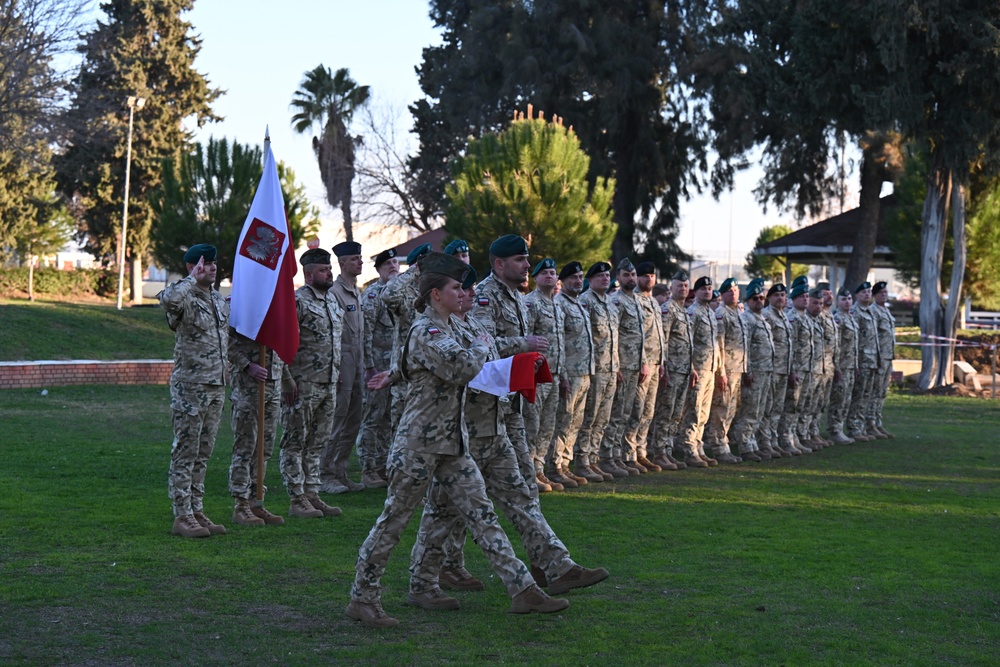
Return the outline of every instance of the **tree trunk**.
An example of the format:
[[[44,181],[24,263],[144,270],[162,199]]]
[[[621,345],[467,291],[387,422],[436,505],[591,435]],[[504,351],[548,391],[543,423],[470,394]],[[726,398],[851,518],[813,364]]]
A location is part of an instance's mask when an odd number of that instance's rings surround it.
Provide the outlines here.
[[[613,218],[617,225],[616,233],[612,243],[612,265],[615,266],[623,257],[630,257],[634,254],[635,217],[637,209],[639,177],[633,164],[632,159],[635,151],[636,129],[639,125],[639,120],[631,110],[624,115],[621,135],[613,162],[615,181],[615,190],[613,198]]]
[[[861,169],[861,185],[859,206],[860,224],[854,240],[852,252],[846,270],[842,287],[847,287],[852,290],[859,284],[866,280],[872,265],[880,214],[880,196],[882,184],[886,175],[881,156],[881,146],[864,145]]]
[[[348,189],[347,194],[342,198],[341,207],[343,219],[343,223],[345,234],[345,241],[354,241],[353,234],[353,224],[351,207],[352,199],[350,192],[350,186]]]
[[[920,301],[919,312],[922,343],[938,342],[928,336],[944,336],[940,277],[944,254],[947,207],[951,192],[951,173],[941,162],[939,158],[932,156],[932,162],[928,178],[927,191],[922,216],[921,247]],[[926,390],[940,385],[941,373],[941,357],[937,352],[938,348],[926,346],[921,348],[922,365],[918,384],[921,389]]]
[[[33,283],[34,263],[34,258],[29,251],[28,256],[28,266],[29,270],[28,283],[28,291],[29,301],[34,301]]]
[[[131,301],[133,305],[142,305],[142,273],[143,273],[141,256],[137,253],[134,253],[131,262],[131,270],[130,289]]]
[[[960,180],[953,187],[951,200],[952,208],[952,226],[954,245],[954,255],[950,287],[949,299],[946,307],[943,325],[944,337],[955,338],[962,306],[962,294],[967,253],[965,228],[967,188]],[[945,347],[937,348],[940,352],[940,383],[945,386],[954,383],[954,355],[955,347],[953,343]]]

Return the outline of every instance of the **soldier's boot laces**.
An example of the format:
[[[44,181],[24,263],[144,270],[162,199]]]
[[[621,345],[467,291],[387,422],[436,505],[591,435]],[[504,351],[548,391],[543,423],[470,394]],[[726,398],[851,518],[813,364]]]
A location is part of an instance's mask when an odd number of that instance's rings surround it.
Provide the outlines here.
[[[483,582],[469,573],[464,567],[456,569],[443,569],[439,574],[439,585],[443,588],[451,590],[468,591],[481,591],[486,588]]]
[[[532,585],[514,597],[511,602],[510,613],[525,614],[533,612],[544,613],[553,613],[566,609],[569,605],[569,601],[562,598],[552,598],[547,595],[536,585]]]
[[[422,592],[409,592],[407,599],[407,603],[424,609],[433,611],[440,610],[457,610],[461,607],[458,599],[448,596],[439,588],[435,588],[430,590]]]
[[[284,518],[270,512],[261,505],[258,505],[251,503],[251,512],[257,517],[263,520],[268,525],[282,525],[285,523]]]
[[[261,518],[256,516],[252,511],[249,500],[241,498],[237,498],[235,504],[232,519],[233,523],[237,525],[250,527],[265,526],[265,521]]]
[[[211,535],[219,535],[226,534],[226,528],[222,525],[213,523],[202,511],[197,511],[192,514],[198,524],[207,529]]]
[[[651,460],[644,456],[640,456],[637,460],[639,464],[645,468],[650,472],[661,472],[664,468],[660,463]]]
[[[574,565],[571,570],[557,579],[548,583],[548,593],[554,595],[561,594],[573,589],[587,587],[603,581],[608,578],[609,574],[608,570],[601,568],[585,568],[579,565]]]
[[[208,529],[200,525],[192,515],[183,515],[175,518],[171,533],[182,537],[191,538],[205,538],[211,535]]]
[[[339,516],[342,514],[342,510],[338,507],[328,505],[319,497],[316,492],[304,494],[306,498],[313,508],[320,511],[323,516]]]
[[[323,518],[323,512],[315,508],[304,495],[293,496],[290,502],[289,513],[289,517],[306,518]]]
[[[378,628],[385,628],[394,627],[398,625],[400,621],[387,615],[379,602],[368,603],[352,600],[344,611],[349,618],[359,621],[366,626]]]
[[[386,488],[388,485],[387,481],[382,478],[376,471],[365,471],[362,475],[361,481],[366,488]]]

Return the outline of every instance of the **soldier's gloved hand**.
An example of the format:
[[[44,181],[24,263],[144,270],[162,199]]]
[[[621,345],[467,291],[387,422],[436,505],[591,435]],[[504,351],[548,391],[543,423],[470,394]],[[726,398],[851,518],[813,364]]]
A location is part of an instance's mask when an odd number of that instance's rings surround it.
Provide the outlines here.
[[[261,366],[251,361],[245,370],[253,379],[259,382],[267,381],[268,371]]]
[[[543,352],[547,350],[549,346],[549,340],[543,336],[530,335],[525,337],[525,339],[528,345],[528,351],[537,352]]]

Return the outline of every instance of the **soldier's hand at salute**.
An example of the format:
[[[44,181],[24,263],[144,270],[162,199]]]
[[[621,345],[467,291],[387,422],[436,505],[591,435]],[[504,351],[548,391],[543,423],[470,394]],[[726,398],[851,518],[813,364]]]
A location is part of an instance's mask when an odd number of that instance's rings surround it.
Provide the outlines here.
[[[549,346],[549,340],[543,336],[530,335],[525,337],[525,339],[528,345],[528,351],[537,352],[543,352],[547,350]]]
[[[207,275],[207,270],[205,266],[204,255],[202,255],[199,259],[197,263],[193,267],[190,274],[196,281],[200,281]]]
[[[267,380],[268,372],[265,368],[251,361],[245,370],[255,381],[262,382]]]

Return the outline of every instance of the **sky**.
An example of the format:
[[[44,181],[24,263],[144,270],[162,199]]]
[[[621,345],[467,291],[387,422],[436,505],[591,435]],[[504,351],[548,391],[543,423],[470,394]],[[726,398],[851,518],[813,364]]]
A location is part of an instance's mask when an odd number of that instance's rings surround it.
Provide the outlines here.
[[[225,120],[199,129],[195,137],[202,142],[212,135],[251,144],[261,144],[268,125],[275,157],[291,166],[325,219],[335,217],[325,202],[325,194],[311,147],[310,135],[300,135],[291,130],[289,103],[305,72],[321,63],[333,70],[346,66],[355,82],[371,86],[374,103],[402,111],[405,128],[409,126],[406,105],[422,96],[414,69],[421,61],[423,48],[440,42],[440,34],[432,25],[425,2],[418,0],[372,0],[365,2],[338,0],[198,0],[187,17],[202,40],[202,48],[195,64],[213,86],[226,91],[212,106]],[[740,266],[764,225],[782,224],[797,227],[795,219],[762,212],[751,193],[760,173],[752,170],[739,175],[734,191],[716,201],[706,194],[682,205],[678,240],[684,250],[727,264],[731,255],[734,264]],[[342,239],[320,239],[325,247]]]

